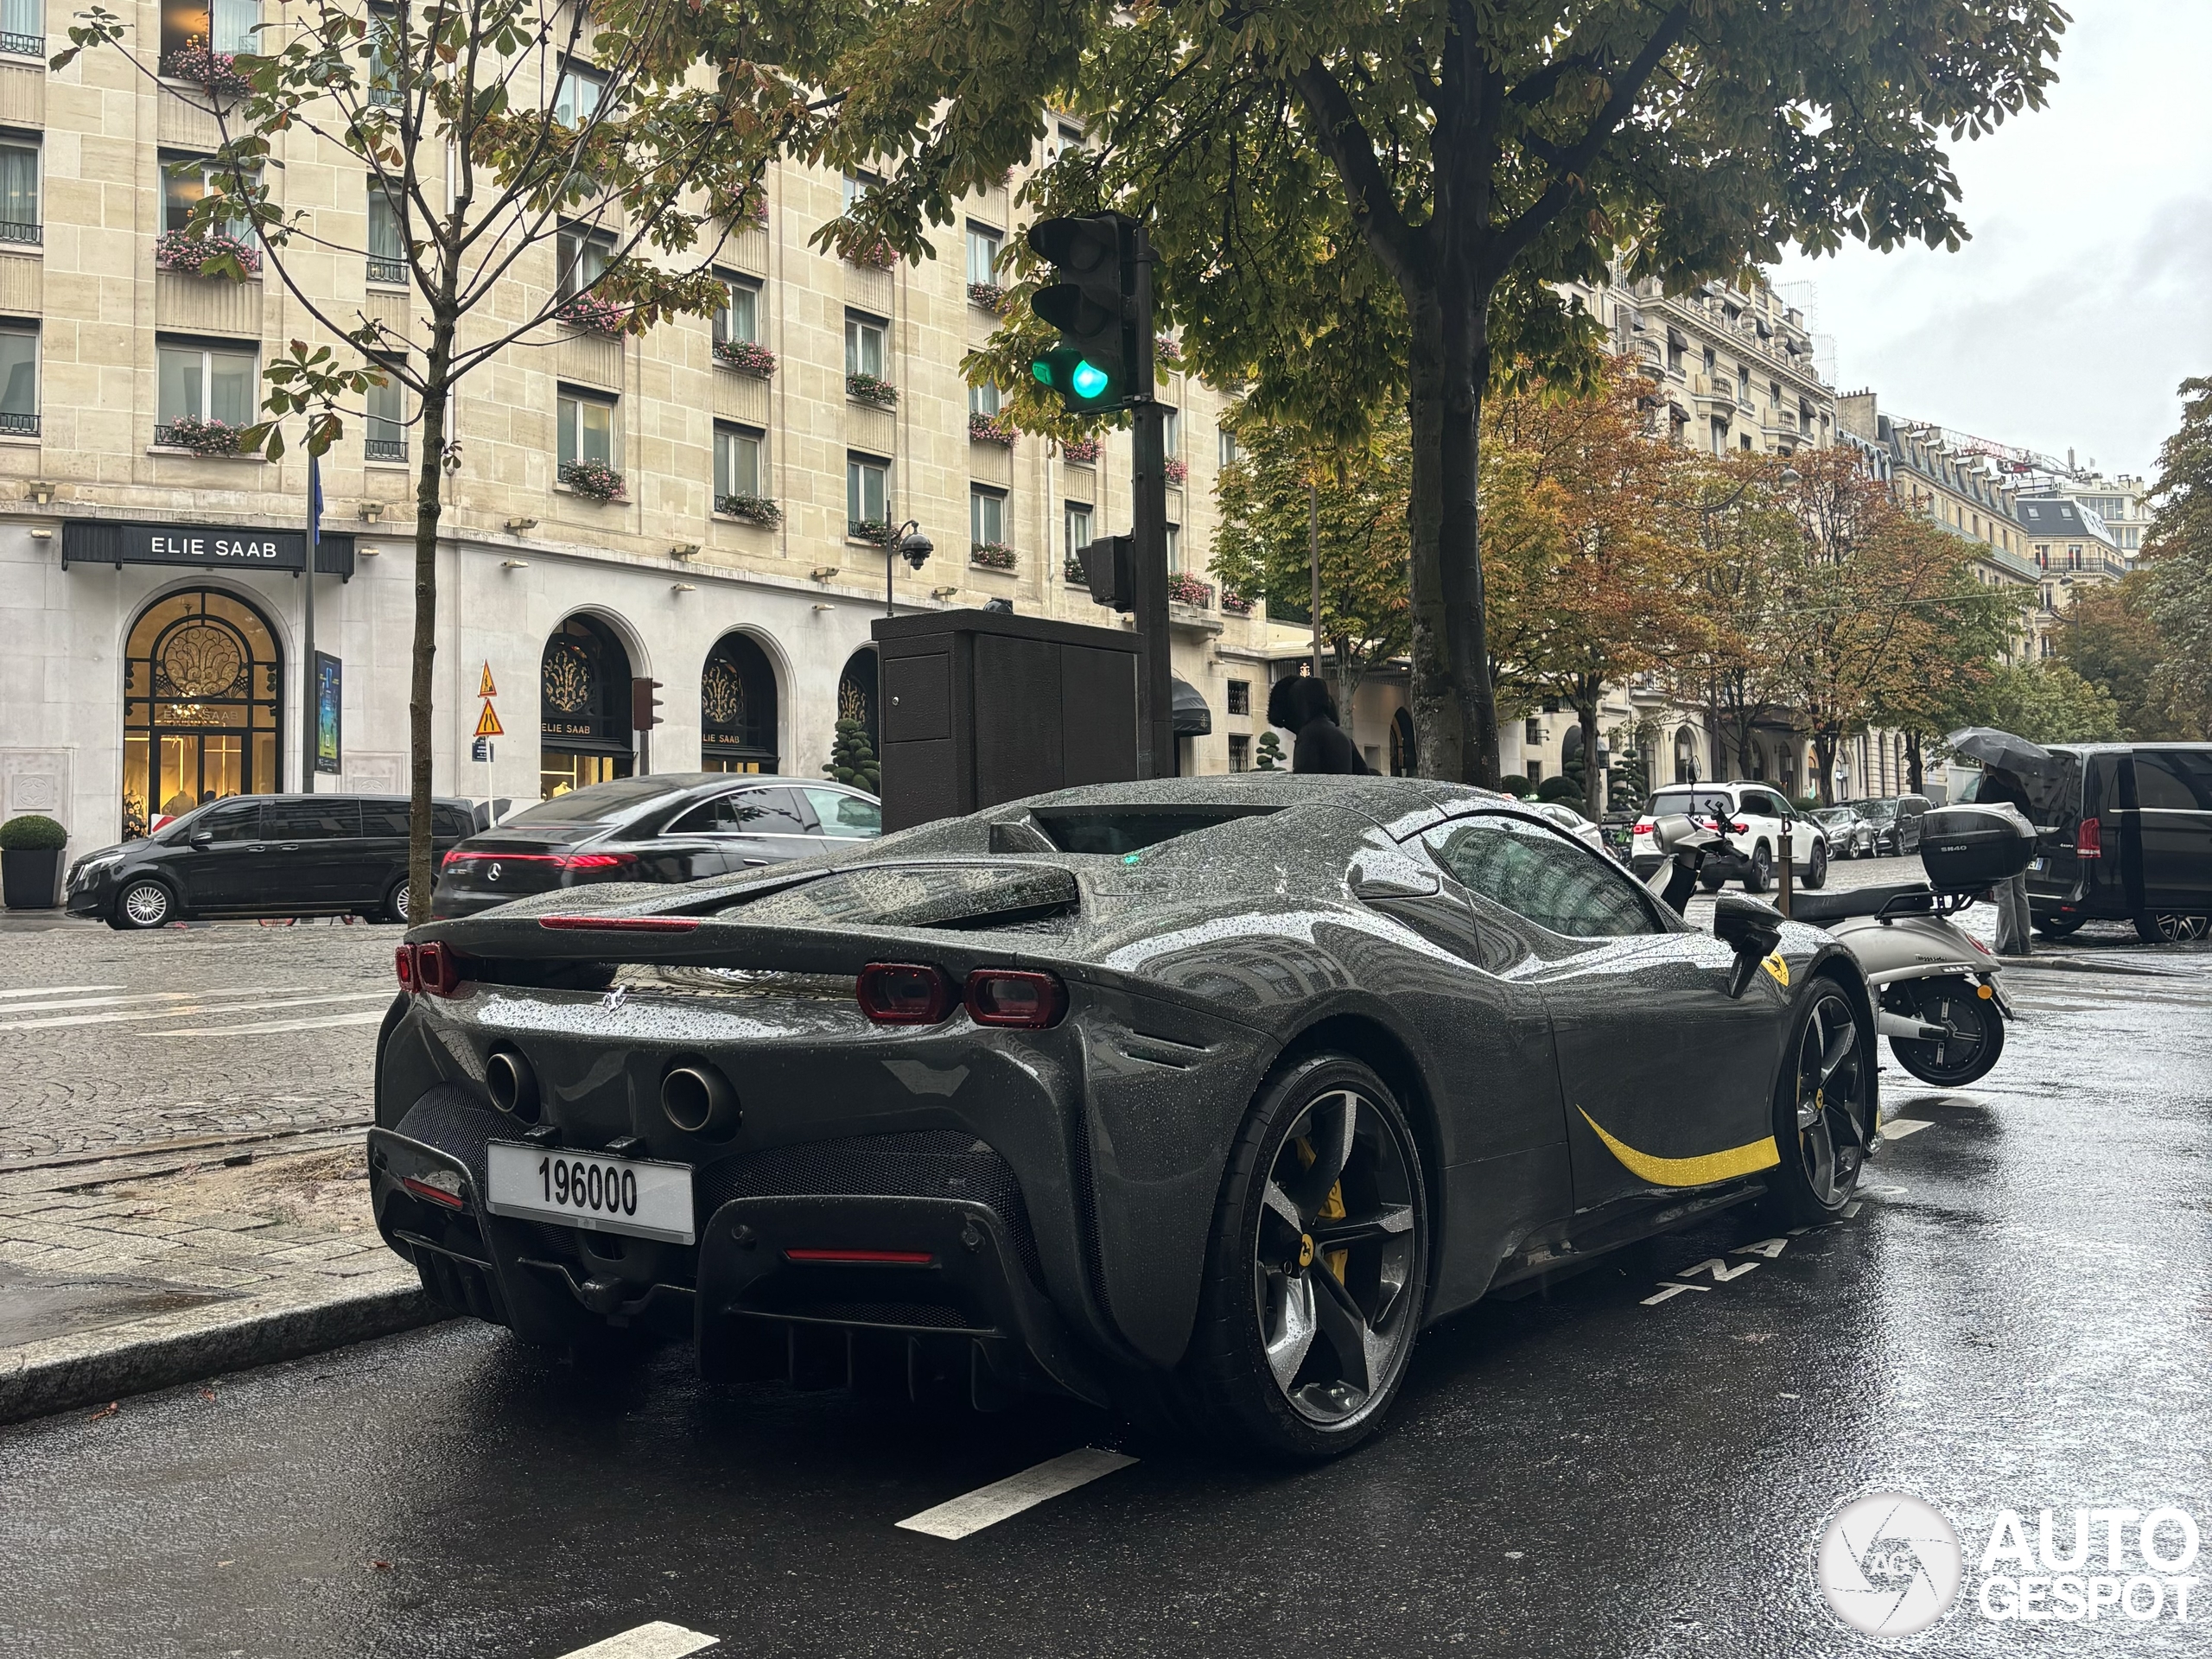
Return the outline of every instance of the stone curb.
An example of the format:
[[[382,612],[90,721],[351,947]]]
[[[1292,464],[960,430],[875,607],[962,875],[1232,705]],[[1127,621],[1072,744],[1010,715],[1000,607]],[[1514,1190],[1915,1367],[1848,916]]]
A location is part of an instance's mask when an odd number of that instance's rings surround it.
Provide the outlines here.
[[[232,1371],[293,1359],[446,1319],[451,1313],[425,1298],[411,1273],[385,1275],[356,1291],[321,1287],[251,1296],[0,1351],[0,1424],[117,1400]]]

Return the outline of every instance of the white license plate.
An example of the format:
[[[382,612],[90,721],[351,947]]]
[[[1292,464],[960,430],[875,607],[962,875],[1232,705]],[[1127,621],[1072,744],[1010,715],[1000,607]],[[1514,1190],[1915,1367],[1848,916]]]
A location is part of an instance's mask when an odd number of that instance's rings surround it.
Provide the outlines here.
[[[2031,861],[2031,868],[2037,873],[2044,873],[2047,868],[2047,861],[2044,858],[2037,857]]]
[[[585,1152],[496,1141],[489,1144],[486,1204],[492,1213],[687,1244],[696,1243],[690,1166],[632,1160]]]

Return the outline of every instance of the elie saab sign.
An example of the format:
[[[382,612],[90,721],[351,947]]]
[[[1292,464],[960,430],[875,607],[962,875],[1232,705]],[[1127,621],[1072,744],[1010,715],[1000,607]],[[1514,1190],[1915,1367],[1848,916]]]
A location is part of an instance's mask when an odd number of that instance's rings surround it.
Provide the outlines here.
[[[62,564],[147,564],[299,573],[306,567],[304,530],[269,530],[192,524],[67,519],[63,525]],[[353,537],[323,531],[315,560],[318,573],[351,578],[354,560]]]

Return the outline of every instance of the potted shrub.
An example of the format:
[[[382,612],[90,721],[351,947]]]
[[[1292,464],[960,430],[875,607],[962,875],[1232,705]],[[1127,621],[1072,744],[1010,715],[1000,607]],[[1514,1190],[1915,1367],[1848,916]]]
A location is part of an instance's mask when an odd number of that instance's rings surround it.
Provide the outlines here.
[[[895,405],[898,399],[898,391],[892,384],[878,376],[862,372],[856,372],[847,374],[846,380],[849,395],[854,399],[882,407]]]
[[[0,885],[3,885],[5,903],[9,909],[53,909],[60,903],[60,888],[67,833],[60,823],[42,815],[27,813],[0,823]]]
[[[563,464],[559,469],[559,480],[577,494],[601,502],[611,501],[621,497],[625,487],[623,475],[604,462],[594,461],[575,461]]]
[[[562,304],[556,314],[559,321],[579,331],[606,337],[616,337],[625,333],[630,314],[621,307],[593,293],[576,296]]]
[[[778,362],[772,351],[756,341],[721,340],[715,342],[712,351],[719,362],[741,372],[764,378],[772,377]]]
[[[197,236],[178,230],[165,232],[156,241],[155,256],[157,269],[189,276],[230,275],[232,262],[240,274],[256,274],[262,269],[259,248],[235,237],[217,231]]]
[[[240,429],[217,419],[181,416],[167,425],[156,429],[156,442],[163,447],[183,449],[200,455],[224,455],[238,454]]]
[[[1210,584],[1186,572],[1179,572],[1170,575],[1167,586],[1168,597],[1172,601],[1200,608],[1210,608],[1212,603],[1213,590]]]
[[[1013,570],[1017,563],[1017,555],[1014,549],[1001,543],[991,542],[978,542],[971,544],[971,563],[981,568],[1000,570]]]
[[[719,512],[763,527],[773,528],[780,524],[782,518],[780,508],[772,499],[755,494],[739,493],[718,496],[715,505]]]

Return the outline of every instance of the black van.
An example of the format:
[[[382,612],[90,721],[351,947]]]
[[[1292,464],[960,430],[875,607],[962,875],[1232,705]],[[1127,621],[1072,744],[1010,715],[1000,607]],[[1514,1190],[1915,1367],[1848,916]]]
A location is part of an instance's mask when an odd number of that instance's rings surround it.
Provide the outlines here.
[[[278,917],[353,913],[403,923],[406,920],[410,804],[405,798],[337,794],[229,797],[180,816],[148,837],[88,854],[71,867],[66,904],[70,913],[103,918],[118,929],[155,928],[189,917]],[[439,856],[474,831],[473,810],[465,800],[438,800],[432,804],[434,848]]]
[[[2065,938],[2088,919],[2131,921],[2146,944],[2202,938],[2212,931],[2212,744],[2140,743],[2051,746],[2061,764],[2052,776],[2024,778],[2042,836],[2039,857],[2028,874],[2031,907],[2038,929],[2049,938]]]

